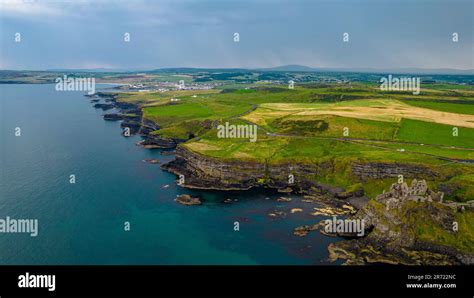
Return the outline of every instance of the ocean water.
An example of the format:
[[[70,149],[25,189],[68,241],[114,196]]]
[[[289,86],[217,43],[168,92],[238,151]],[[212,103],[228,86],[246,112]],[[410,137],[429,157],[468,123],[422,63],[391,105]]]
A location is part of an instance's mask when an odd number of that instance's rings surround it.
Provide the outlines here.
[[[147,150],[135,145],[142,138],[138,136],[122,137],[119,122],[106,122],[102,118],[103,111],[95,109],[83,92],[57,92],[52,84],[36,85],[13,85],[0,85],[0,218],[38,219],[39,229],[37,238],[26,234],[0,233],[0,264],[327,264],[327,245],[334,240],[314,232],[303,238],[292,235],[293,228],[303,224],[314,224],[323,218],[308,215],[313,206],[302,202],[296,195],[291,203],[278,203],[275,199],[282,194],[260,190],[244,192],[192,191],[176,186],[174,175],[161,170],[158,165],[143,163],[144,158],[158,158],[162,163],[171,160],[174,156],[162,156],[158,150]],[[201,195],[205,203],[200,206],[183,206],[173,200],[181,193]],[[266,215],[273,210],[282,210],[288,214],[285,219],[274,219]],[[290,208],[303,207],[304,212],[291,214]],[[238,200],[232,204],[221,203],[226,197]],[[76,178],[75,185],[68,182],[72,173]],[[235,221],[240,222],[240,231],[234,231]],[[15,136],[15,127],[21,128],[21,136]],[[124,222],[130,222],[130,232],[124,229]]]

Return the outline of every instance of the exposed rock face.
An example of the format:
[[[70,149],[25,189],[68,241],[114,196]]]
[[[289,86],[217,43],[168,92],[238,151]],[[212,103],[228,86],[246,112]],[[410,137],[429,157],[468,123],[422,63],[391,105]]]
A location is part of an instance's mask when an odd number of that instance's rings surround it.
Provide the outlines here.
[[[311,194],[312,191],[329,194],[334,197],[341,199],[347,199],[357,197],[363,197],[364,193],[362,188],[347,193],[343,188],[330,186],[314,181],[311,176],[321,172],[334,171],[334,165],[330,162],[325,162],[310,164],[276,164],[249,162],[217,159],[192,152],[183,147],[178,147],[176,151],[176,159],[162,167],[162,168],[178,175],[185,175],[184,187],[207,189],[217,189],[226,190],[237,189],[244,190],[256,187],[263,186],[283,190],[287,189],[295,192]],[[351,168],[353,174],[361,180],[369,178],[378,179],[397,176],[402,173],[406,177],[420,173],[430,176],[436,175],[431,170],[423,167],[408,164],[388,163],[369,163],[365,164],[353,164]],[[156,140],[150,139],[143,142],[143,145],[155,145],[159,148],[171,148],[176,145],[175,140],[162,140],[158,136]],[[295,184],[288,184],[288,174],[294,175]]]
[[[347,202],[351,204],[353,206],[358,210],[362,208],[367,205],[368,201],[371,200],[367,197],[364,196],[360,197],[352,197],[347,200]]]
[[[283,164],[273,165],[266,163],[245,162],[237,160],[232,161],[217,159],[195,153],[178,146],[176,150],[176,159],[167,164],[163,165],[162,168],[178,175],[185,175],[185,180],[184,187],[206,189],[235,190],[245,190],[254,187],[259,187],[263,186],[278,189],[287,189],[290,191],[310,193],[313,189],[319,192],[329,193],[333,195],[344,192],[343,188],[336,188],[317,183],[308,177],[323,170],[326,170],[331,167],[331,163],[313,164]],[[288,184],[288,174],[293,174],[296,182],[295,184]]]
[[[139,134],[146,136],[150,134],[152,132],[156,130],[160,129],[160,128],[157,124],[150,120],[143,118],[142,120],[141,127],[139,131]]]
[[[456,219],[455,214],[456,210],[442,203],[443,194],[431,191],[424,180],[419,181],[414,180],[409,188],[406,183],[394,183],[389,192],[379,195],[376,200],[371,202],[357,212],[353,218],[364,220],[366,232],[365,238],[334,243],[329,246],[330,258],[334,260],[338,258],[347,259],[349,264],[378,263],[442,265],[453,264],[474,264],[474,255],[466,252],[461,252],[456,249],[439,244],[428,242],[419,238],[417,229],[422,225],[426,224],[433,228],[433,231],[441,230],[446,234],[454,236],[453,223]]]
[[[183,186],[191,188],[233,190],[244,190],[259,186],[266,186],[279,189],[288,187],[288,175],[295,172],[295,180],[299,182],[299,188],[303,185],[306,190],[317,186],[316,183],[307,180],[306,176],[310,174],[318,171],[317,166],[300,166],[292,164],[274,166],[270,166],[265,163],[258,163],[238,161],[226,161],[215,159],[197,154],[179,146],[176,151],[176,159],[167,164],[163,165],[162,168],[176,174],[185,176],[185,182]]]
[[[186,140],[174,139],[169,139],[161,137],[157,135],[153,135],[149,134],[140,144],[142,147],[149,149],[171,149],[175,148],[178,144],[183,142]]]
[[[111,102],[113,102],[115,107],[118,109],[120,109],[122,113],[127,114],[143,115],[142,114],[142,112],[138,105],[132,104],[131,103],[119,102],[115,101],[115,99],[112,99]]]
[[[398,175],[402,175],[407,178],[411,178],[420,177],[428,179],[433,178],[437,176],[437,174],[427,167],[416,165],[403,164],[395,163],[381,163],[371,162],[362,164],[356,163],[352,165],[352,173],[358,177],[362,180],[373,179],[380,179],[394,177],[398,177]]]

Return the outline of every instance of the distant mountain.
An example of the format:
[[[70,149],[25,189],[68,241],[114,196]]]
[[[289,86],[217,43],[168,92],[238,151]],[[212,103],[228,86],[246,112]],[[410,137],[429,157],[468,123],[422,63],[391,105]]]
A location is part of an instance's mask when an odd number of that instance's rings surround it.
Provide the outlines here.
[[[249,72],[249,69],[241,68],[193,68],[181,67],[178,67],[174,68],[160,68],[149,71],[149,72],[153,73],[174,72],[188,72],[192,73],[201,72]]]
[[[413,68],[389,68],[385,69],[371,68],[314,68],[302,65],[285,65],[281,66],[269,68],[260,68],[255,70],[261,71],[304,72],[351,72],[374,73],[401,74],[435,74],[442,75],[446,74],[457,75],[474,75],[474,69],[468,69],[464,70],[443,68],[435,69]]]
[[[385,69],[373,68],[328,68],[324,69],[313,69],[316,71],[348,72],[371,73],[397,74],[409,74],[432,75],[474,75],[474,69],[468,69],[464,70],[460,69],[454,69],[442,68],[436,69],[414,68],[389,68]]]

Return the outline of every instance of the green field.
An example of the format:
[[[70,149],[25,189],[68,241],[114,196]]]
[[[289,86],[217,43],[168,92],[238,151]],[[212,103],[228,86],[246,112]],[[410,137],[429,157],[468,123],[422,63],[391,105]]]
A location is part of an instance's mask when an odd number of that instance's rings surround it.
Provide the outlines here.
[[[421,107],[441,111],[449,112],[454,113],[467,114],[474,115],[474,101],[470,102],[466,102],[465,104],[459,103],[451,103],[443,102],[429,101],[407,100],[404,103],[418,107]]]
[[[474,129],[458,127],[458,136],[453,136],[453,127],[429,122],[419,121],[407,119],[403,119],[396,137],[396,140],[414,142],[421,144],[434,144],[459,147],[474,148]]]
[[[288,116],[276,119],[265,126],[269,131],[277,133],[286,134],[306,136],[344,137],[344,131],[347,127],[347,136],[353,138],[361,138],[381,140],[387,139],[391,139],[397,130],[397,125],[393,123],[368,120],[328,115],[323,115],[316,117],[310,117],[313,119],[307,119],[308,117],[291,116]]]

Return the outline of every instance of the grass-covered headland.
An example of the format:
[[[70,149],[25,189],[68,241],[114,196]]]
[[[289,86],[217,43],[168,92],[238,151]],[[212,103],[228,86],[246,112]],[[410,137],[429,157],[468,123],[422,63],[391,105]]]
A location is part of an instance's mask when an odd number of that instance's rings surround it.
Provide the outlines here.
[[[405,92],[381,92],[377,86],[362,83],[342,84],[313,84],[300,85],[292,89],[279,85],[254,84],[244,88],[228,88],[224,86],[218,90],[190,90],[149,93],[132,92],[120,94],[118,101],[131,102],[143,106],[143,117],[160,125],[160,129],[152,133],[160,137],[186,140],[181,147],[195,154],[221,161],[253,163],[271,165],[299,165],[330,164],[330,167],[319,167],[321,171],[309,174],[317,182],[349,189],[361,184],[367,196],[372,198],[387,189],[398,175],[403,175],[407,178],[420,178],[409,172],[403,174],[403,169],[380,177],[354,174],[354,165],[367,164],[407,165],[427,170],[422,173],[431,186],[438,190],[444,191],[446,199],[458,201],[474,200],[474,89],[461,84],[459,89],[443,88],[437,84],[424,84],[418,96]],[[258,125],[258,138],[256,143],[243,138],[218,138],[217,126],[226,122],[241,125]]]

